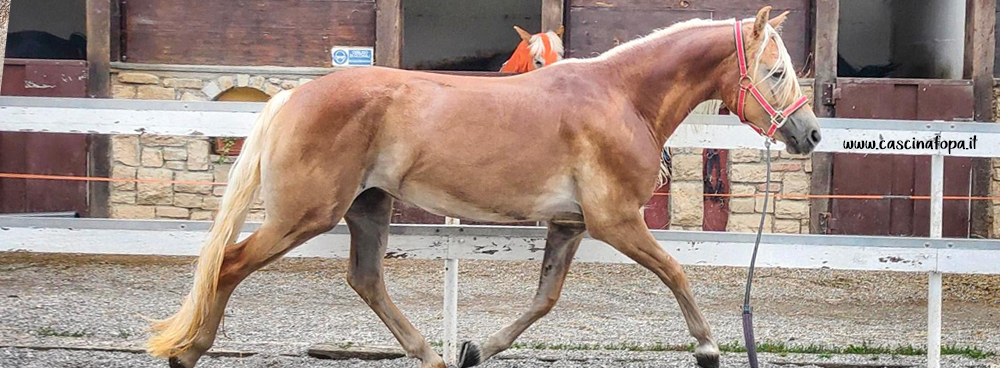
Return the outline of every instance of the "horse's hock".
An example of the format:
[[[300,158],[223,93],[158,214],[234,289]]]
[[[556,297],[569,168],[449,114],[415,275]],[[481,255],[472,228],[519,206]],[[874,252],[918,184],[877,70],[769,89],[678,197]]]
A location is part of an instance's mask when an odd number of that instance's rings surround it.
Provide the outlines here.
[[[292,74],[267,73],[264,69],[235,70],[230,72],[220,68],[202,68],[195,71],[174,70],[118,70],[112,77],[112,91],[114,99],[205,101],[226,99],[227,93],[237,96],[229,100],[240,100],[254,93],[264,98],[305,83],[316,77],[316,73]],[[122,179],[149,179],[182,181],[203,183],[226,182],[229,169],[237,151],[218,146],[214,137],[144,135],[140,136],[112,136],[110,161],[112,177]],[[211,220],[218,207],[225,187],[206,184],[169,184],[118,182],[111,185],[108,207],[112,218],[135,219],[165,218],[172,219]],[[262,203],[258,200],[248,217],[249,221],[262,221],[264,216]]]

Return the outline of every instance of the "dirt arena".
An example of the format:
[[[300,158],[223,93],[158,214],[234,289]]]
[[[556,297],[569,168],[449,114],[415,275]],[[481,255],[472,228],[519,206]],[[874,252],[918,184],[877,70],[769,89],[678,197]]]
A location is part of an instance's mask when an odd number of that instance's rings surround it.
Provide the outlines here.
[[[147,327],[141,316],[164,317],[174,310],[189,287],[192,258],[119,256],[47,255],[0,252],[0,367],[148,367],[166,364],[141,353]],[[808,363],[823,367],[868,365],[921,366],[924,357],[904,354],[908,347],[920,348],[926,341],[926,278],[924,274],[760,269],[753,290],[757,341],[786,350],[762,355],[769,366],[792,363]],[[519,345],[485,367],[694,367],[690,353],[674,350],[692,343],[672,294],[649,272],[637,265],[574,264],[558,306],[517,340]],[[355,346],[397,346],[391,334],[345,282],[346,261],[323,259],[285,259],[251,276],[235,293],[214,350],[254,354],[247,357],[209,357],[198,367],[414,367],[414,360],[400,359],[375,362],[318,360],[305,354],[310,346],[319,342]],[[522,313],[536,290],[539,262],[463,261],[460,266],[459,338],[480,341]],[[1000,277],[945,275],[943,344],[974,353],[945,355],[945,366],[997,366],[1000,349]],[[388,290],[400,308],[432,343],[440,344],[443,279],[443,261],[386,260]],[[742,338],[740,315],[745,269],[731,268],[686,267],[698,302],[709,320],[719,345],[738,346]],[[734,351],[723,356],[724,367],[745,366],[745,354]],[[852,347],[892,349],[882,354],[836,354]],[[810,346],[815,347],[813,355],[795,353]],[[968,355],[986,355],[975,360]]]

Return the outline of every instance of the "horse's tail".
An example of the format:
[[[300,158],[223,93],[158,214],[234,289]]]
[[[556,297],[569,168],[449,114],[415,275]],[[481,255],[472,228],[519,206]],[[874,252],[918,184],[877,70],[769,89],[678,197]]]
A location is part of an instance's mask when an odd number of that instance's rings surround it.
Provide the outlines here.
[[[292,91],[282,91],[275,96],[265,105],[256,122],[230,172],[228,183],[217,214],[205,241],[197,262],[192,289],[178,312],[167,319],[153,321],[152,330],[157,333],[148,341],[147,350],[151,355],[159,357],[175,357],[190,347],[198,332],[210,313],[215,301],[220,273],[226,247],[236,241],[249,210],[256,197],[261,180],[261,160],[264,138],[273,119],[282,106],[289,100]]]

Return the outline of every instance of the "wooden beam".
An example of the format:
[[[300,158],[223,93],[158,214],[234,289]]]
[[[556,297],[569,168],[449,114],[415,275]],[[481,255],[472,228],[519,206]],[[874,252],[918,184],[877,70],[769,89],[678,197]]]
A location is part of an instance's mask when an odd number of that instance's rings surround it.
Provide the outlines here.
[[[994,123],[993,108],[993,84],[995,45],[996,0],[967,0],[966,5],[965,69],[963,74],[965,78],[972,79],[973,83],[974,109],[974,120],[979,122]],[[987,201],[972,201],[970,211],[970,237],[987,238],[993,223],[991,203]],[[972,161],[972,196],[989,196],[997,193],[990,193],[992,174],[991,159],[979,158]]]
[[[92,98],[110,98],[111,18],[111,0],[86,0],[87,59],[88,67],[87,95]],[[88,140],[88,175],[94,177],[108,177],[110,173],[110,137],[106,135],[89,135]],[[109,217],[109,207],[110,190],[108,182],[89,182],[88,187],[88,210],[86,216],[91,217]]]
[[[554,31],[558,29],[560,25],[564,25],[564,0],[542,0],[541,17],[541,32]]]
[[[375,53],[375,61],[376,65],[388,67],[398,68],[402,67],[403,34],[403,15],[402,0],[376,0],[376,30]]]
[[[5,52],[10,9],[11,0],[0,0],[0,81],[2,81]]]
[[[87,59],[89,72],[87,93],[89,97],[105,98],[110,96],[110,33],[111,27],[110,0],[86,0]]]
[[[814,60],[815,70],[813,107],[817,116],[824,117],[831,117],[835,115],[833,103],[833,94],[837,76],[837,62],[840,4],[840,0],[815,0],[813,8],[815,12]],[[810,193],[821,195],[830,194],[833,170],[833,153],[813,153],[812,158],[813,171],[811,177]],[[818,234],[827,232],[831,200],[827,199],[811,199],[810,204],[810,233]]]

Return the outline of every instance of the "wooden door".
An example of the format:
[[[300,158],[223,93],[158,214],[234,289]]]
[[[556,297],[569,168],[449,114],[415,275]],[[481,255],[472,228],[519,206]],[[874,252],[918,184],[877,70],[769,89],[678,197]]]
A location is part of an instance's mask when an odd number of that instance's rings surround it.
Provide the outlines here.
[[[89,136],[84,134],[0,132],[0,172],[56,175],[87,176]],[[83,61],[8,59],[4,63],[4,76],[0,94],[6,96],[85,97],[87,64]],[[87,182],[81,181],[28,180],[22,179],[0,179],[0,213],[29,213],[74,211],[83,216],[88,214]]]
[[[973,114],[972,83],[961,80],[866,79],[837,79],[841,92],[836,107],[837,117],[915,120],[968,120]],[[861,194],[896,195],[929,195],[930,179],[930,156],[880,154],[876,155],[837,153],[833,158],[832,194],[850,195]],[[831,200],[830,234],[869,235],[929,236],[929,200],[900,199],[873,200],[837,199]],[[944,196],[970,196],[971,159],[963,157],[946,157],[945,162]],[[944,202],[943,237],[969,237],[969,200],[950,200]]]

